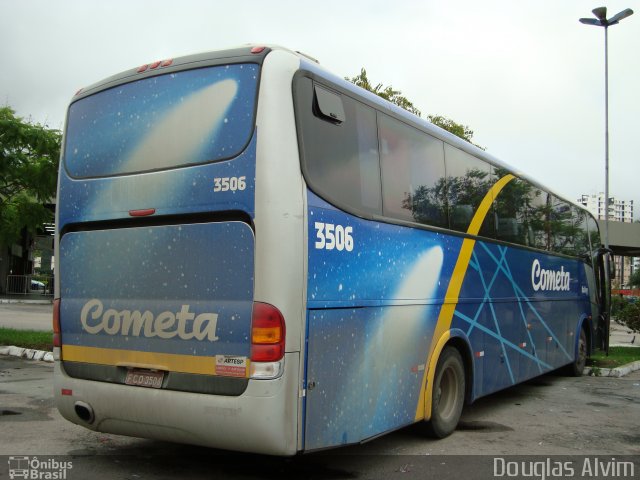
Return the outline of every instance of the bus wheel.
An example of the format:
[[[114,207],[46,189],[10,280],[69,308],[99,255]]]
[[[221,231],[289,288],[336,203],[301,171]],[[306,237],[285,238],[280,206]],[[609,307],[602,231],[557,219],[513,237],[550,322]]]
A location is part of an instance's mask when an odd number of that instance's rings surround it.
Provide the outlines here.
[[[443,438],[453,433],[458,423],[463,408],[465,391],[465,376],[462,358],[458,350],[452,347],[445,347],[438,361],[435,374],[432,392],[432,409],[431,418],[427,426],[429,434],[436,438]]]
[[[573,363],[569,365],[568,372],[571,376],[581,376],[583,372],[586,365],[587,355],[587,338],[586,333],[584,328],[582,328],[579,335],[576,358]]]

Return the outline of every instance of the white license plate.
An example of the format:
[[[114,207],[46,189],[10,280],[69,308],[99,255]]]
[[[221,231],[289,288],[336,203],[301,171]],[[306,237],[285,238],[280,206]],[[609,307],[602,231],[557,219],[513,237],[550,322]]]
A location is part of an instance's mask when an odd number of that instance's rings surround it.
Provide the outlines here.
[[[164,376],[164,372],[158,372],[143,370],[137,370],[129,370],[125,378],[125,384],[151,388],[161,388],[162,386]]]

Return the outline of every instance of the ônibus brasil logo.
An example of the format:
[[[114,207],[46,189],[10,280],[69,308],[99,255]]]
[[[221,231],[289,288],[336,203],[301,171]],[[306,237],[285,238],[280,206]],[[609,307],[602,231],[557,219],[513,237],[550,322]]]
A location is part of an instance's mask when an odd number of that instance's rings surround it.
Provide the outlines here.
[[[67,480],[67,471],[73,468],[72,461],[61,461],[54,458],[49,458],[42,460],[37,457],[21,456],[10,456],[8,460],[9,468],[9,477],[11,480],[20,478],[24,479],[41,480]]]

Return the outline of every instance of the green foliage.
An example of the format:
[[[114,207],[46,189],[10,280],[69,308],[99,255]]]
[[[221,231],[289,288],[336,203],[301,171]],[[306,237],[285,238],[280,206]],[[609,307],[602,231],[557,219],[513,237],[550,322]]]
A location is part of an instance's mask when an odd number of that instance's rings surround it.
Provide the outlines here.
[[[20,119],[10,107],[0,107],[0,245],[8,245],[19,240],[21,231],[26,228],[30,233],[35,233],[42,223],[52,220],[52,213],[43,204],[51,201],[55,197],[61,138],[61,132]]]
[[[345,77],[346,80],[351,82],[360,87],[373,93],[418,116],[421,116],[421,113],[406,97],[402,96],[401,91],[394,89],[390,86],[385,87],[380,83],[374,87],[368,78],[365,68],[361,68],[360,74],[352,78]]]
[[[361,68],[360,74],[352,78],[345,77],[346,80],[377,95],[414,114],[420,117],[421,113],[399,90],[395,90],[392,86],[385,87],[380,83],[374,86],[369,79],[365,68]],[[457,136],[462,139],[483,149],[485,149],[477,145],[472,142],[473,132],[470,128],[441,115],[429,115],[427,118],[431,123]]]
[[[458,123],[450,119],[440,115],[428,115],[428,120],[433,124],[453,134],[466,141],[475,145],[484,150],[484,148],[477,145],[472,142],[472,138],[474,133],[469,127]]]
[[[590,375],[593,376],[600,377],[602,374],[601,368],[598,366],[594,366],[591,368]]]
[[[629,300],[621,296],[612,296],[611,303],[611,315],[621,324],[633,331],[640,333],[640,303],[637,298]]]
[[[630,277],[628,282],[631,286],[640,288],[640,269],[636,269]]]
[[[624,347],[610,347],[608,356],[604,351],[598,350],[594,352],[588,361],[588,365],[592,367],[591,375],[596,376],[601,376],[601,368],[616,368],[640,360],[640,348],[631,346],[629,347]]]
[[[624,307],[619,310],[616,316],[617,321],[631,330],[640,333],[640,303],[636,302],[632,303],[628,301]]]
[[[611,300],[611,316],[617,317],[620,312],[625,308],[628,302],[621,296],[612,295]]]
[[[52,351],[52,332],[28,330],[20,330],[9,328],[0,327],[0,345],[5,346],[14,346],[39,350]]]

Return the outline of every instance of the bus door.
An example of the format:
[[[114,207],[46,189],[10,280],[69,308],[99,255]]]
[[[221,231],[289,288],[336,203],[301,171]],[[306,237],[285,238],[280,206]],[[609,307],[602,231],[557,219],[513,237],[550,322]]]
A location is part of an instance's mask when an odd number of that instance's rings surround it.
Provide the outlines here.
[[[598,289],[598,308],[599,312],[598,325],[596,331],[596,342],[608,355],[609,347],[610,325],[611,295],[612,257],[610,249],[600,248],[597,253],[596,258],[595,272]]]

